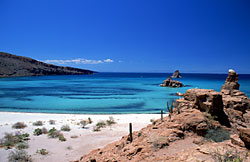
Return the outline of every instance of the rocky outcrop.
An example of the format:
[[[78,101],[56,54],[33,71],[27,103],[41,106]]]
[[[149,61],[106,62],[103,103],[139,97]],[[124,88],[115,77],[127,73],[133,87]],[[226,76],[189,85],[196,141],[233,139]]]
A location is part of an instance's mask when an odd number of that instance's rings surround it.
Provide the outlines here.
[[[0,77],[7,77],[28,76],[32,76],[53,75],[76,75],[91,74],[95,73],[93,71],[75,68],[69,67],[57,66],[49,64],[44,63],[30,58],[19,56],[13,55],[8,53],[0,52]]]
[[[234,70],[230,69],[228,73],[228,77],[226,79],[225,83],[222,87],[221,89],[224,90],[228,90],[230,91],[235,90],[239,90],[240,84],[239,86],[238,80],[238,76],[239,76]]]
[[[233,92],[228,94],[217,92],[213,90],[203,89],[191,89],[186,91],[183,98],[176,100],[175,109],[166,117],[161,120],[156,120],[155,124],[151,124],[137,132],[133,132],[133,143],[129,142],[129,137],[125,136],[119,141],[112,143],[101,149],[94,150],[80,159],[79,162],[112,162],[129,161],[138,162],[142,161],[146,162],[159,161],[177,161],[175,162],[184,161],[206,161],[213,162],[216,155],[222,157],[233,150],[237,150],[235,154],[236,154],[246,161],[250,161],[250,157],[246,157],[245,155],[250,153],[249,149],[250,141],[250,128],[242,128],[245,127],[249,127],[249,112],[243,103],[243,99],[249,102],[249,100],[241,91]],[[211,130],[214,132],[209,134],[215,137],[227,136],[224,132],[228,133],[228,139],[222,142],[217,143],[212,141],[206,140],[207,136]],[[236,97],[240,101],[233,100],[232,106],[227,106],[229,101],[225,101],[225,98],[230,100],[230,97]],[[222,130],[223,134],[217,134],[217,130]],[[238,120],[243,120],[240,126]],[[234,116],[234,121],[230,118]],[[232,114],[227,113],[232,111]]]
[[[181,74],[180,74],[179,70],[177,70],[173,73],[172,78],[181,78]]]
[[[172,77],[167,78],[169,79],[164,80],[164,83],[162,84],[160,84],[160,86],[165,87],[183,87],[183,84],[180,82],[176,80],[173,80]]]
[[[228,76],[224,85],[222,86],[221,91],[225,113],[228,115],[230,122],[234,128],[234,130],[235,130],[240,127],[250,128],[250,101],[248,97],[242,92],[239,89],[240,86],[238,82],[238,76],[239,76],[235,71],[231,70],[229,70]]]

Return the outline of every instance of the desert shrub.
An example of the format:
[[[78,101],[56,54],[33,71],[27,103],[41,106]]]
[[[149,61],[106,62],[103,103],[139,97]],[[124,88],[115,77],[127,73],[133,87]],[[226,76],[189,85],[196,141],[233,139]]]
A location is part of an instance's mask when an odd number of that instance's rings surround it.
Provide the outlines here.
[[[242,162],[245,160],[243,159],[248,157],[242,157],[241,157],[238,151],[237,150],[234,152],[231,150],[227,150],[224,154],[220,154],[218,150],[216,151],[212,153],[211,152],[212,159],[216,162]]]
[[[41,121],[37,121],[33,123],[33,126],[42,126],[43,124],[43,122]]]
[[[59,132],[61,131],[59,131],[53,127],[53,128],[48,131],[48,136],[51,138],[57,138],[61,135],[63,135]]]
[[[34,130],[33,134],[36,136],[42,135],[42,129],[38,128]]]
[[[70,125],[63,125],[61,128],[62,131],[70,131],[72,129],[68,126]]]
[[[88,120],[88,124],[92,124],[93,122],[91,118],[89,116]]]
[[[12,128],[17,129],[22,129],[28,126],[24,123],[22,122],[18,122],[14,124],[13,123]]]
[[[27,152],[23,150],[16,150],[18,151],[13,151],[9,153],[8,160],[10,162],[32,162],[31,156],[27,154]]]
[[[66,139],[63,135],[64,134],[62,134],[58,136],[59,140],[63,142],[67,140]]]
[[[217,142],[221,142],[225,140],[229,140],[230,138],[230,133],[227,131],[220,128],[216,129],[212,129],[208,130],[207,134],[205,135],[205,139],[210,140]]]
[[[156,120],[154,119],[150,119],[150,121],[154,126],[156,124]]]
[[[106,119],[106,123],[109,127],[110,126],[116,123],[113,117],[111,115],[107,121]]]
[[[29,148],[29,146],[27,142],[20,142],[22,143],[18,143],[16,146],[17,149],[20,150]]]
[[[101,120],[102,121],[99,121],[96,125],[96,127],[103,128],[107,127],[106,126],[106,123],[105,122]]]
[[[42,155],[47,155],[48,153],[46,149],[41,149],[36,152]]]
[[[66,147],[67,150],[71,150],[74,149],[70,146]]]
[[[83,129],[84,127],[85,129],[85,127],[88,123],[89,122],[85,120],[81,120],[80,123]]]
[[[96,132],[100,131],[100,127],[94,126],[93,129],[94,132]]]
[[[29,134],[25,133],[26,134],[17,133],[14,135],[11,133],[5,133],[5,137],[4,135],[3,139],[1,139],[0,143],[0,147],[6,147],[8,149],[14,147],[16,144],[21,143],[25,141],[29,140]]]
[[[142,133],[138,133],[138,137],[141,137]]]
[[[55,120],[49,120],[50,125],[55,125]]]

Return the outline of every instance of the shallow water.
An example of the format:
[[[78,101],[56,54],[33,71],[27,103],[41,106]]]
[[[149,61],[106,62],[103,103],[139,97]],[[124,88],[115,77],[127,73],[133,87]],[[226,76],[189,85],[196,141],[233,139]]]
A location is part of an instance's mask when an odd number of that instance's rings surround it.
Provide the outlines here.
[[[183,93],[188,89],[197,87],[198,88],[214,89],[218,92],[224,83],[227,75],[221,74],[183,74],[183,78],[177,79],[188,86],[181,88],[172,88],[160,87],[159,84],[171,74],[163,73],[100,73],[92,75],[78,75],[56,76],[23,77],[9,78],[4,78],[0,79],[0,111],[27,112],[65,113],[86,113],[90,114],[121,113],[159,113],[161,109],[166,109],[166,101],[170,102],[178,97],[170,94],[176,93],[178,91]],[[240,89],[250,97],[250,75],[245,75],[241,74],[239,79]]]

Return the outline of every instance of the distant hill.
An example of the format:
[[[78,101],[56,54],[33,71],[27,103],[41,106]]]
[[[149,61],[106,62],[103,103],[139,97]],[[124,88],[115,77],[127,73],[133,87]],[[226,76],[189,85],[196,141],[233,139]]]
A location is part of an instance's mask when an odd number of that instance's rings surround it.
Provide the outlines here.
[[[68,67],[58,66],[41,62],[27,57],[18,56],[3,52],[0,52],[0,77],[6,77],[27,76],[32,76],[53,75],[78,75],[89,74],[93,74],[94,72],[90,70],[78,69],[79,68]]]

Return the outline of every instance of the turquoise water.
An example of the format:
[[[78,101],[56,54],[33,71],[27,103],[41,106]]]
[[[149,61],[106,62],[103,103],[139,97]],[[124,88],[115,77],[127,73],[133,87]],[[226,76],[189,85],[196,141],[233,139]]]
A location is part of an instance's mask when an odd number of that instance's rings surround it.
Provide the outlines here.
[[[157,86],[165,79],[172,74],[162,73],[99,73],[92,75],[48,76],[28,77],[4,78],[0,79],[0,111],[25,112],[64,113],[86,113],[90,114],[117,113],[159,113],[161,109],[166,109],[166,101],[170,102],[178,97],[171,94],[178,92],[184,93],[188,89],[197,87],[199,88],[214,89],[219,91],[227,76],[222,74],[183,74],[183,78],[177,79],[188,86],[181,88],[169,88]],[[240,75],[240,80],[239,82],[241,85],[240,89],[250,97],[250,75]]]

